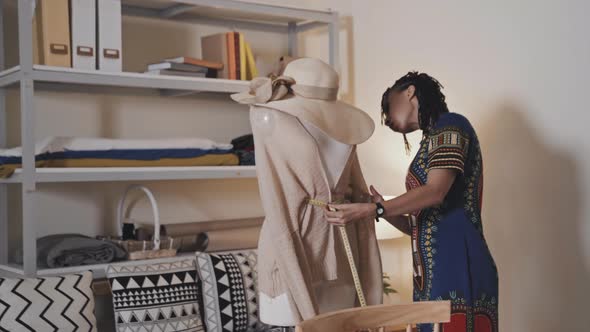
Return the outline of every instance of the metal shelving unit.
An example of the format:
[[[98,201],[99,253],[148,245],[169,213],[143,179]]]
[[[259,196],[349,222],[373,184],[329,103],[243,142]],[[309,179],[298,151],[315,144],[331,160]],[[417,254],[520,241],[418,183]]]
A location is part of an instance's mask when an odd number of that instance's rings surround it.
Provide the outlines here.
[[[100,181],[132,181],[250,178],[256,177],[255,167],[238,166],[226,167],[156,167],[134,168],[35,168],[34,94],[38,90],[74,90],[81,87],[102,87],[105,94],[123,88],[149,89],[163,91],[206,92],[227,94],[244,91],[248,88],[248,82],[216,79],[163,76],[127,72],[117,73],[89,71],[33,65],[32,24],[36,0],[14,0],[18,5],[19,66],[6,69],[4,65],[3,21],[5,1],[0,1],[0,99],[0,148],[6,147],[6,127],[5,88],[16,88],[20,89],[22,164],[22,169],[18,169],[11,178],[0,180],[0,272],[29,276],[63,273],[68,269],[36,270],[36,223],[38,219],[35,209],[37,183],[93,182]],[[123,15],[192,23],[201,23],[243,29],[254,29],[287,33],[290,55],[297,55],[297,33],[319,27],[327,27],[329,36],[329,63],[337,69],[339,64],[338,47],[339,15],[332,10],[317,10],[252,3],[233,0],[122,0]],[[23,266],[9,265],[8,252],[8,199],[7,188],[9,184],[21,185],[22,218]]]

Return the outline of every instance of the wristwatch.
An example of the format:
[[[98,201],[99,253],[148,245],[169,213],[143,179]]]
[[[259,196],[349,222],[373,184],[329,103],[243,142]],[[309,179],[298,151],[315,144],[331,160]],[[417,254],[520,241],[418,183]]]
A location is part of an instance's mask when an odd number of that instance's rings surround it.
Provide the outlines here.
[[[376,222],[379,222],[379,219],[384,216],[385,212],[385,209],[381,202],[377,202],[376,205]]]

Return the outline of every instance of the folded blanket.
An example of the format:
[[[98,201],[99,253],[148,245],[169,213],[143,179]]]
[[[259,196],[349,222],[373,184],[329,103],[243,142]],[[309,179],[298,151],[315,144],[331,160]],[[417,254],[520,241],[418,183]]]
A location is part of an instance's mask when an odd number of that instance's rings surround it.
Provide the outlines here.
[[[46,153],[51,153],[69,151],[97,151],[122,150],[185,149],[216,150],[230,150],[234,147],[230,144],[221,144],[207,139],[197,138],[176,138],[154,139],[119,139],[97,138],[67,137],[49,137],[37,143],[35,147],[35,155],[42,155]],[[22,156],[22,149],[20,147],[12,149],[0,150],[0,157],[18,157]]]
[[[37,240],[37,265],[41,268],[51,268],[86,265],[103,264],[126,258],[127,254],[123,249],[111,242],[99,240],[78,234],[57,234],[43,237]],[[22,264],[22,250],[19,250],[15,258],[17,263]]]
[[[36,147],[36,167],[150,167],[173,166],[231,166],[239,164],[239,158],[232,151],[232,144],[220,144],[209,140],[195,138],[189,139],[133,140],[117,139],[56,137],[43,140]],[[5,150],[0,150],[0,178],[10,177],[16,168],[21,168],[21,148]]]

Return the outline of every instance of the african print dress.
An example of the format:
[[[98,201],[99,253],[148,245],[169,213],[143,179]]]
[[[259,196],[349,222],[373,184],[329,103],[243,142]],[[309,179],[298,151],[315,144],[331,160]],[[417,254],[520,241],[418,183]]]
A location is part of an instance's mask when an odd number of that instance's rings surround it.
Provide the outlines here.
[[[443,332],[498,332],[498,278],[497,269],[484,238],[481,216],[483,177],[483,165],[479,143],[474,129],[466,118],[453,112],[441,115],[434,128],[424,135],[419,151],[410,167],[406,183],[407,189],[411,190],[426,183],[428,171],[432,169],[455,169],[458,174],[449,192],[441,205],[413,213],[416,217],[412,223],[412,244],[414,267],[414,301],[450,300],[452,305],[451,323],[443,324]],[[419,332],[432,331],[432,325],[419,326]]]

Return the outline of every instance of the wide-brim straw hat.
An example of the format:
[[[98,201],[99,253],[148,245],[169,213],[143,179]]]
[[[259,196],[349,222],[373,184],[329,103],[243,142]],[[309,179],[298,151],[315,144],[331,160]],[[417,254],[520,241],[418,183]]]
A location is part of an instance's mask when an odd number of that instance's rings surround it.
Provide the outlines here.
[[[339,85],[338,73],[330,66],[319,59],[311,58],[301,58],[290,62],[286,67],[282,75],[274,79],[263,77],[259,77],[252,80],[249,91],[231,95],[232,99],[239,103],[269,108],[287,113],[312,124],[339,142],[352,145],[364,142],[374,133],[375,125],[370,116],[362,110],[351,105],[337,100]]]

